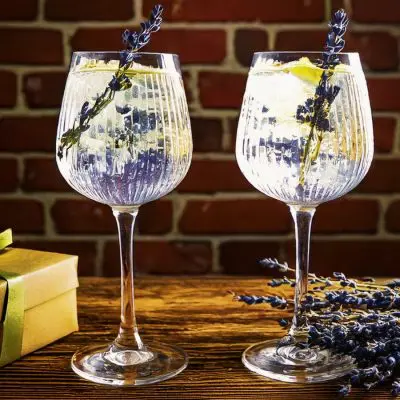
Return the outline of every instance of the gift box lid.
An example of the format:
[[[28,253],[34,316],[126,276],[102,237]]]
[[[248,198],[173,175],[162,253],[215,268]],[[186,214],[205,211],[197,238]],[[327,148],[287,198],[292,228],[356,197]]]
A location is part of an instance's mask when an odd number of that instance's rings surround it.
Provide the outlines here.
[[[1,276],[1,271],[17,273],[23,278],[24,286],[24,291],[25,311],[46,302],[68,291],[78,287],[77,268],[78,256],[15,248],[7,248],[0,253],[0,278]],[[4,280],[0,280],[0,310],[3,310],[4,302],[8,283]],[[72,257],[75,262],[70,262]]]

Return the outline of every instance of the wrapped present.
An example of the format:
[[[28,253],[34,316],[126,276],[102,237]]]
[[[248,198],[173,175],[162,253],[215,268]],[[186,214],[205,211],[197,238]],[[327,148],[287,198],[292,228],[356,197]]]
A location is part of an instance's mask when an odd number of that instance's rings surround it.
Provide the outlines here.
[[[0,309],[2,313],[0,329],[0,366],[5,365],[60,338],[78,330],[77,315],[76,290],[78,286],[77,271],[77,256],[14,248],[4,248],[11,243],[11,233],[9,230],[0,234],[0,295]]]

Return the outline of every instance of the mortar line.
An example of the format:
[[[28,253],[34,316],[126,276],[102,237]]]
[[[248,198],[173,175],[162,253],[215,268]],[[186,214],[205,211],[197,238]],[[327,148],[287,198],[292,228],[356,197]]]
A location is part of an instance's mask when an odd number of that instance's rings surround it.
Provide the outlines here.
[[[332,9],[332,5],[331,0],[325,0],[325,5],[324,3],[325,9],[325,22],[329,21],[331,19]]]
[[[221,242],[284,242],[294,239],[294,233],[291,231],[280,235],[267,232],[255,233],[243,233],[239,234],[227,232],[222,234],[218,234],[214,233],[174,235],[170,234],[156,235],[136,235],[136,241],[150,242],[163,240],[168,241],[178,241],[183,243],[210,242],[214,240]],[[312,239],[319,241],[364,241],[369,242],[380,241],[398,241],[400,244],[400,234],[387,232],[382,236],[375,233],[363,233],[359,232],[351,233],[340,233],[330,232],[324,233],[312,232]],[[56,241],[81,242],[92,242],[101,240],[105,242],[118,242],[118,236],[114,234],[65,234],[56,233],[53,237],[49,238],[42,234],[21,234],[15,233],[16,240],[30,241],[40,239]]]
[[[95,268],[95,272],[96,276],[103,276],[104,272],[103,268],[104,256],[104,252],[105,244],[106,240],[102,237],[98,237],[96,240],[96,247]]]
[[[30,24],[33,22],[37,22],[40,24],[46,23],[45,22],[45,0],[39,0],[38,3],[38,12],[37,17],[35,21],[31,21]]]
[[[143,8],[143,4],[142,0],[134,0],[134,17],[132,22],[137,23],[138,23],[143,20],[142,10]]]
[[[221,242],[219,238],[215,239],[212,239],[211,242],[212,260],[211,273],[218,274],[224,273],[222,267],[220,263],[220,246]]]
[[[254,21],[224,21],[221,28],[221,22],[217,21],[172,21],[164,20],[162,30],[174,29],[193,30],[209,29],[224,29],[225,27],[242,29],[263,28],[267,27],[279,31],[292,31],[296,32],[310,30],[326,30],[326,23],[331,17],[331,13],[325,13],[324,20],[315,22],[272,22],[256,20]],[[29,27],[48,29],[61,30],[68,25],[81,28],[93,28],[97,29],[106,28],[117,28],[121,29],[128,28],[133,29],[148,16],[143,16],[141,10],[139,10],[141,2],[137,0],[135,8],[135,16],[129,19],[108,21],[98,20],[88,21],[90,20],[57,21],[42,19],[38,19],[29,22]],[[372,24],[352,21],[351,30],[355,30],[368,32],[375,31],[390,31],[396,33],[400,33],[400,28],[397,23],[378,23]],[[4,27],[13,28],[26,28],[26,21],[2,21],[0,25]],[[41,0],[39,10],[41,18],[44,13],[44,1]]]

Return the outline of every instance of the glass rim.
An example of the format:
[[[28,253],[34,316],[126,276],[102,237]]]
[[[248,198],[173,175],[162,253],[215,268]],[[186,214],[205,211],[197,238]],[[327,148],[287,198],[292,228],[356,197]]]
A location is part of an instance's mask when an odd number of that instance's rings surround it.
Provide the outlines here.
[[[254,55],[269,54],[320,54],[324,54],[324,51],[303,51],[305,50],[299,51],[288,51],[284,50],[286,51],[264,51],[254,52]],[[357,52],[335,52],[337,53],[332,53],[330,54],[341,55],[359,55],[359,53]]]
[[[102,54],[111,55],[113,54],[118,55],[122,54],[120,53],[127,50],[111,51],[90,51],[86,50],[84,51],[76,51],[72,52],[72,55],[92,54],[96,54],[100,55]],[[136,55],[140,55],[159,56],[170,56],[174,57],[179,58],[178,54],[174,53],[170,53],[150,52],[132,52]]]

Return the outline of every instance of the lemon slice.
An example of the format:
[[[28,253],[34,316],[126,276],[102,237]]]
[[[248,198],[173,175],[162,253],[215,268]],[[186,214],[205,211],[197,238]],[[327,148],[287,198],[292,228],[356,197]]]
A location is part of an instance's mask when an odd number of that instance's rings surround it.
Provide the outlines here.
[[[13,240],[12,239],[12,233],[11,229],[8,229],[0,233],[0,250],[2,250],[11,244],[12,244]]]
[[[83,63],[75,68],[73,72],[107,72],[114,73],[118,70],[119,66],[119,62],[116,60],[112,60],[107,63],[101,60],[89,60],[85,63]],[[145,66],[138,63],[133,63],[131,67],[124,72],[128,77],[140,74],[143,75],[148,75],[177,74],[179,73],[175,70],[168,68],[163,69],[149,66]]]
[[[284,72],[289,73],[303,81],[307,82],[315,86],[317,86],[321,78],[324,69],[317,66],[310,61],[308,57],[303,57],[298,60],[282,64],[277,65],[273,63],[269,62],[261,62],[252,68],[250,72],[256,74],[266,72]],[[333,73],[351,73],[351,67],[347,65],[343,64],[339,64],[334,68]]]
[[[323,71],[323,69],[315,65],[306,57],[302,57],[297,61],[285,64],[283,67],[283,71],[288,72],[296,76],[302,80],[306,81],[314,85],[318,84],[321,78]]]

